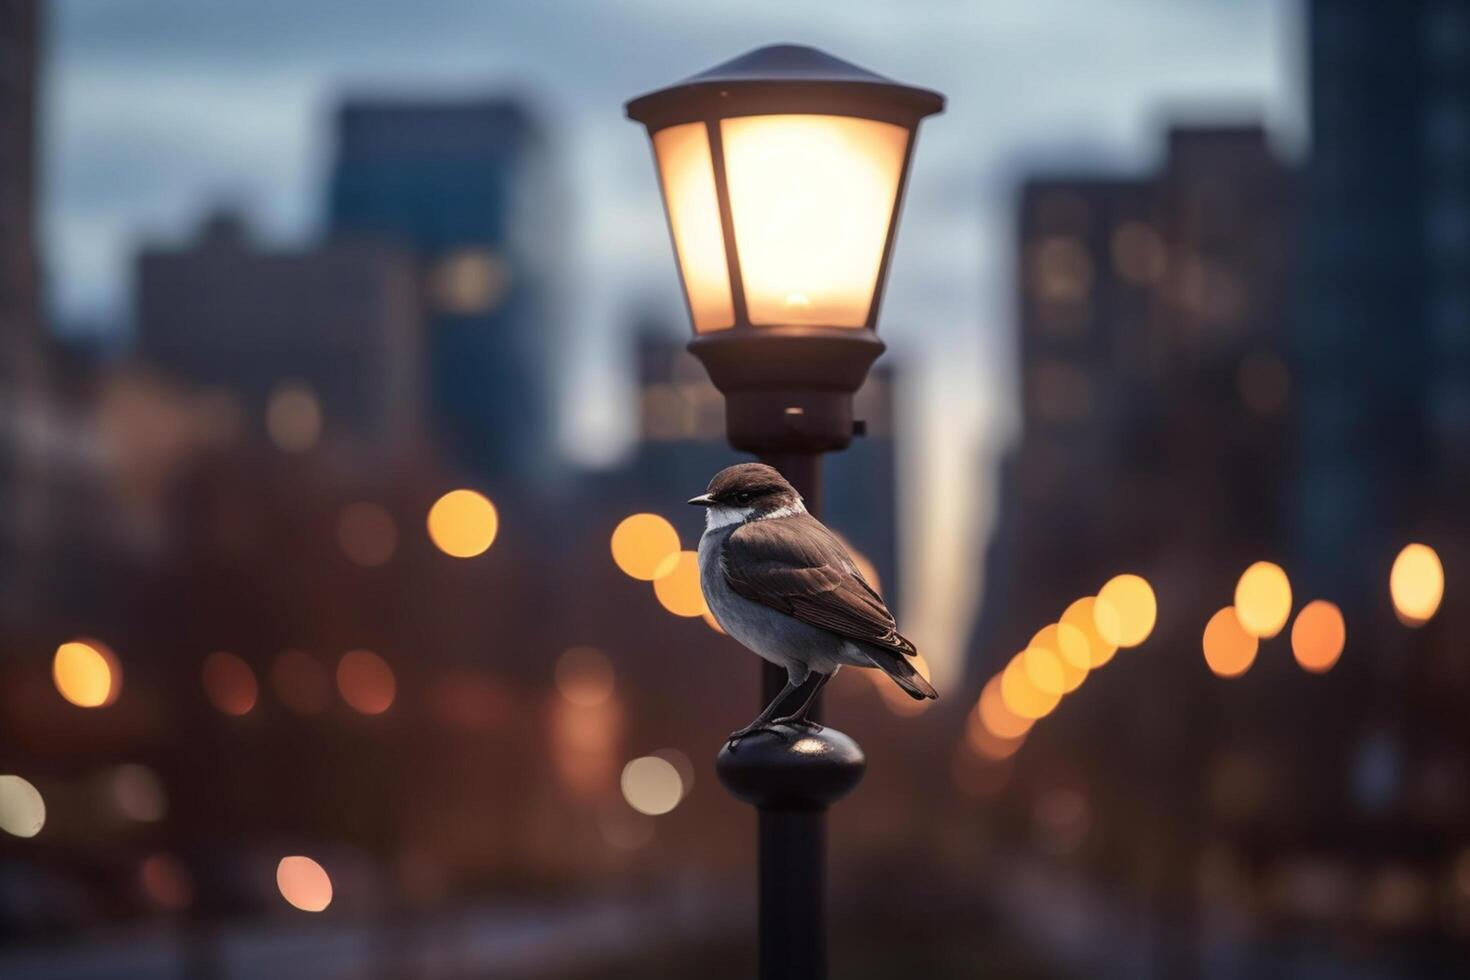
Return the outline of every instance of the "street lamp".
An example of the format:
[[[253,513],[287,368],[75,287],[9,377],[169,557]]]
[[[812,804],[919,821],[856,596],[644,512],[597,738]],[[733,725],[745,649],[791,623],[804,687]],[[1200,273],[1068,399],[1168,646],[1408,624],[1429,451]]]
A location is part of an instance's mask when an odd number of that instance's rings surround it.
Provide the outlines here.
[[[627,116],[647,127],[655,154],[665,209],[694,334],[689,346],[725,398],[728,441],[779,469],[804,497],[808,510],[820,515],[820,453],[846,448],[854,435],[853,396],[885,346],[875,331],[918,125],[945,105],[939,93],[901,84],[807,46],[777,45],[760,48],[626,104]],[[822,883],[825,807],[856,786],[866,762],[854,741],[830,729],[788,743],[761,737],[721,753],[717,768],[727,789],[760,811],[761,977],[821,977],[825,971]],[[786,678],[779,668],[764,666],[765,701],[777,696]]]

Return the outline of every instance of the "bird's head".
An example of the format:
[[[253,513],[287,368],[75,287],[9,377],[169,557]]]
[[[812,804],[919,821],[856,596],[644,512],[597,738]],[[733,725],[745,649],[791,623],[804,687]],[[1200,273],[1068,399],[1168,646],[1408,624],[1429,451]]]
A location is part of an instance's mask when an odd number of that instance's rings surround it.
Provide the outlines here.
[[[713,527],[787,513],[794,513],[802,509],[802,498],[786,479],[772,467],[757,463],[745,463],[729,467],[717,473],[711,481],[705,494],[690,499],[688,503],[709,508],[707,527]]]

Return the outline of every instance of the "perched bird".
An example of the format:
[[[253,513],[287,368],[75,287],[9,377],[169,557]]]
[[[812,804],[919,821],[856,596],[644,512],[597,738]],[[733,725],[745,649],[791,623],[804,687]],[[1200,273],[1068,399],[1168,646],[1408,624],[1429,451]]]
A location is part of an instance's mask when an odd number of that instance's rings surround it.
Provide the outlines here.
[[[749,462],[724,469],[711,480],[707,492],[687,502],[707,508],[706,527],[698,547],[701,588],[709,609],[724,631],[764,659],[787,669],[786,687],[750,725],[730,734],[731,741],[778,724],[811,725],[805,717],[822,686],[844,665],[881,669],[915,700],[938,698],[937,692],[908,660],[918,652],[913,643],[897,632],[895,619],[875,590],[864,579],[842,543],[806,509],[799,494],[773,467]],[[792,714],[774,719],[778,706],[814,673],[819,677],[805,701]]]

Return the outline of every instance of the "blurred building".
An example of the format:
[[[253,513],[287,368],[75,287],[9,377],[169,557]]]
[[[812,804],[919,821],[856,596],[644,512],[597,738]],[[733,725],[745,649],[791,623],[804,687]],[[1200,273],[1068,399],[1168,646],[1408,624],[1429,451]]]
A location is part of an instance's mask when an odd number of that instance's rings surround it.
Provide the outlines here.
[[[1017,309],[1022,406],[1021,440],[1002,466],[1000,511],[975,649],[979,668],[999,667],[1075,598],[1092,594],[1114,573],[1142,564],[1159,566],[1182,554],[1202,555],[1227,568],[1276,535],[1281,518],[1280,479],[1290,444],[1290,374],[1286,363],[1297,188],[1295,174],[1272,153],[1263,129],[1245,126],[1173,129],[1160,172],[1146,177],[1067,176],[1030,179],[1023,186],[1019,203]],[[1169,581],[1180,600],[1211,586],[1194,570]]]
[[[37,110],[40,49],[40,9],[35,0],[0,0],[0,618],[15,615],[26,603],[21,591],[28,579],[18,571],[34,560],[41,531],[40,444],[45,437],[41,406],[43,371],[36,233]]]
[[[555,459],[552,368],[554,272],[566,259],[555,253],[560,213],[549,175],[549,149],[542,125],[524,104],[506,98],[439,102],[354,100],[339,110],[329,206],[329,231],[339,239],[377,239],[409,251],[417,260],[427,340],[428,388],[434,432],[446,438],[454,456],[484,477],[504,479],[545,476]]]
[[[239,219],[219,214],[203,223],[197,240],[181,248],[149,248],[139,258],[136,297],[137,353],[145,362],[192,386],[222,389],[237,399],[244,414],[283,448],[296,451],[314,445],[318,438],[346,437],[379,449],[407,446],[418,431],[422,393],[422,336],[414,264],[404,253],[380,242],[334,242],[300,250],[267,250],[250,242]]]
[[[1297,349],[1301,386],[1302,429],[1298,514],[1302,557],[1317,581],[1357,596],[1381,591],[1381,580],[1347,557],[1345,545],[1385,566],[1404,541],[1429,533],[1435,516],[1461,507],[1470,467],[1470,10],[1462,3],[1419,0],[1390,6],[1312,2],[1307,9],[1312,148],[1308,253],[1310,282]]]
[[[729,448],[725,440],[724,399],[672,327],[657,317],[644,316],[636,324],[639,439],[628,475],[653,501],[678,502],[702,490],[716,471],[746,458]],[[895,393],[897,373],[891,362],[875,367],[854,401],[855,418],[865,421],[865,431],[843,452],[828,454],[823,460],[823,518],[873,564],[890,605],[895,603],[898,586],[898,548],[895,433]]]

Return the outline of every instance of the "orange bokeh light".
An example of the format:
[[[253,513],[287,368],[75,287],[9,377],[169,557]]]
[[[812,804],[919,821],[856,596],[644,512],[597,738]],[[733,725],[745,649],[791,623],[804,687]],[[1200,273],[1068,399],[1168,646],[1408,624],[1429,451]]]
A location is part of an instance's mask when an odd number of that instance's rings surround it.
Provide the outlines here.
[[[259,692],[257,679],[250,665],[239,656],[229,652],[217,651],[206,656],[202,669],[202,682],[207,698],[220,712],[237,717],[247,715],[256,705]]]
[[[668,568],[662,569],[653,582],[655,595],[662,606],[675,615],[683,617],[700,617],[708,610],[700,587],[698,556],[694,551],[683,551],[665,558],[663,564]]]
[[[122,674],[120,661],[106,645],[94,639],[83,638],[60,644],[54,655],[52,666],[53,680],[57,690],[68,703],[85,708],[105,707],[115,703],[121,692]]]
[[[1234,607],[1228,606],[1214,613],[1203,631],[1202,644],[1205,659],[1211,671],[1222,677],[1231,678],[1244,674],[1252,665],[1256,657],[1259,643],[1258,639],[1242,626]]]
[[[292,906],[303,911],[318,912],[325,910],[333,900],[333,888],[331,880],[324,868],[313,859],[303,856],[288,856],[281,859],[277,867],[276,880],[281,895]]]
[[[382,657],[368,650],[354,650],[344,654],[337,665],[336,678],[339,694],[350,707],[365,715],[378,715],[387,711],[393,703],[396,695],[396,679],[392,668]]]
[[[1088,643],[1091,667],[1096,668],[1104,665],[1112,659],[1118,649],[1117,644],[1106,638],[1099,624],[1106,629],[1107,635],[1117,635],[1120,629],[1117,612],[1109,603],[1101,602],[1095,597],[1084,597],[1071,604],[1062,615],[1060,622],[1075,628],[1083,635]]]
[[[1338,606],[1327,600],[1315,600],[1305,605],[1298,613],[1292,627],[1291,642],[1294,656],[1303,669],[1315,673],[1324,673],[1332,669],[1340,658],[1345,645],[1345,621]]]
[[[653,513],[637,513],[622,520],[613,531],[610,544],[612,556],[618,568],[631,577],[643,581],[652,581],[665,571],[665,559],[680,552],[680,544],[677,532],[671,523],[661,516]]]

